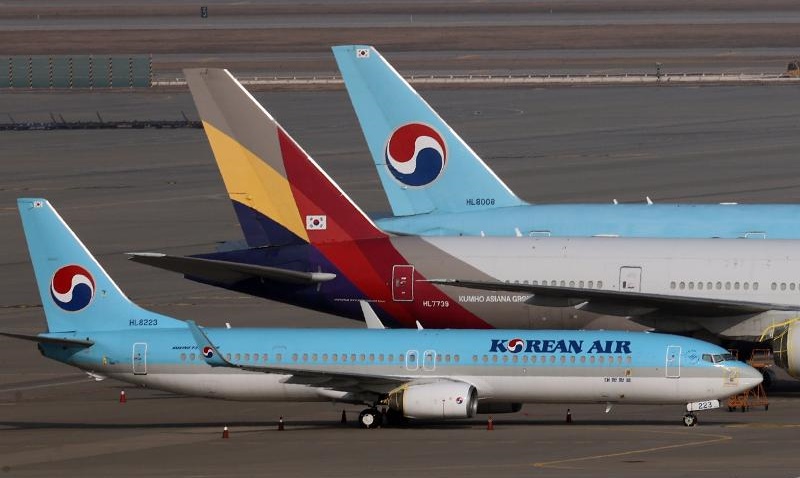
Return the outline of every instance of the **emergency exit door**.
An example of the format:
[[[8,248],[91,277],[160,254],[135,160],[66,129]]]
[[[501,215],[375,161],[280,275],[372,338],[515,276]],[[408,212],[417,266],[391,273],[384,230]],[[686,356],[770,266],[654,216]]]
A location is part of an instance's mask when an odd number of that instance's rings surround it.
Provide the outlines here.
[[[619,291],[630,291],[639,292],[641,289],[641,274],[642,272],[641,267],[635,267],[625,266],[620,268],[619,281]]]
[[[414,266],[410,265],[394,265],[392,272],[392,295],[394,301],[413,301],[413,288]]]

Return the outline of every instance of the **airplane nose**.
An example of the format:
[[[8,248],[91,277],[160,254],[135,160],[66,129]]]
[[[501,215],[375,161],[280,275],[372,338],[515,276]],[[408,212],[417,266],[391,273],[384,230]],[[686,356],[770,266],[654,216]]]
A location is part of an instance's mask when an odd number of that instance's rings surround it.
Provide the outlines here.
[[[755,387],[760,384],[763,380],[763,376],[761,372],[757,369],[751,366],[744,364],[740,365],[740,374],[739,381],[744,391],[745,390]]]

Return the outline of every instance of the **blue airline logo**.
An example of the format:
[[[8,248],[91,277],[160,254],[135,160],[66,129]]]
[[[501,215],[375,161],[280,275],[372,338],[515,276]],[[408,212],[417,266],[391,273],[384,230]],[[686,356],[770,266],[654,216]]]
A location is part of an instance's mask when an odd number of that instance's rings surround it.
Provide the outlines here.
[[[511,339],[491,339],[490,352],[501,353],[518,353],[522,352],[529,353],[569,353],[576,354],[580,353],[595,354],[630,354],[631,350],[630,346],[632,342],[623,340],[594,340],[588,348],[583,340],[526,340],[519,338],[513,338]]]

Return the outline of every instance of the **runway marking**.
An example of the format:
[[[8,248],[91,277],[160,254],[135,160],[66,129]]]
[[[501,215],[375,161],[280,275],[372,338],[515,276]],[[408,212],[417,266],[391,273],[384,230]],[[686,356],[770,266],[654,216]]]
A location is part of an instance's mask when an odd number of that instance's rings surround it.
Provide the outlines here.
[[[682,448],[692,446],[706,445],[714,443],[732,440],[733,436],[716,434],[697,433],[696,435],[708,437],[706,440],[693,441],[685,443],[680,443],[614,453],[595,455],[543,462],[536,462],[531,465],[538,468],[563,468],[568,469],[576,467],[562,466],[556,466],[562,464],[616,457],[627,456],[646,453],[671,449]],[[686,436],[687,432],[673,432],[623,429],[614,427],[613,431],[620,431],[638,433],[650,433]]]
[[[91,379],[84,375],[79,378],[68,380],[56,380],[51,382],[34,384],[12,387],[8,387],[6,386],[0,387],[0,393],[4,393],[28,390],[58,386],[68,385],[80,383],[93,383]]]

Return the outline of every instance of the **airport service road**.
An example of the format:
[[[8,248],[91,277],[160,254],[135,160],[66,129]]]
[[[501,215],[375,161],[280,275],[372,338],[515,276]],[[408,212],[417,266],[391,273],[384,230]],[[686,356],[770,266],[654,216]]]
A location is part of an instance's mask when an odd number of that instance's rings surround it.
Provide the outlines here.
[[[642,475],[795,476],[800,468],[796,454],[800,409],[796,391],[777,397],[768,412],[732,413],[717,411],[701,418],[701,426],[690,431],[679,425],[680,407],[622,407],[605,417],[602,406],[572,407],[577,423],[571,427],[561,424],[566,406],[526,406],[522,414],[497,418],[497,430],[487,433],[482,422],[366,432],[337,424],[341,409],[330,405],[232,403],[173,397],[147,390],[128,390],[129,403],[118,405],[119,384],[86,382],[74,370],[42,358],[31,343],[0,338],[0,467],[9,466],[7,476],[75,475],[250,475],[275,471],[283,476],[316,474],[371,475],[392,470],[426,476],[484,476],[499,472],[553,476]],[[800,113],[794,108],[797,92],[795,87],[668,88],[628,88],[435,90],[422,93],[520,196],[535,202],[643,201],[646,194],[656,201],[800,202],[798,156]],[[173,274],[128,262],[122,252],[155,250],[179,254],[208,251],[220,241],[240,239],[240,232],[203,133],[199,130],[2,132],[3,151],[0,172],[0,329],[26,333],[42,331],[44,324],[14,200],[21,196],[47,196],[131,298],[160,312],[212,326],[240,326],[359,327],[358,323],[193,284]],[[366,211],[384,211],[388,208],[345,91],[263,92],[255,95]],[[180,119],[180,111],[196,116],[188,92],[43,93],[4,93],[0,119],[45,120],[51,111],[72,119],[94,120],[96,110],[106,119]],[[286,415],[290,429],[280,435],[273,431],[275,418]],[[226,443],[217,438],[223,424],[232,425],[233,437]],[[359,409],[347,407],[351,419]]]

